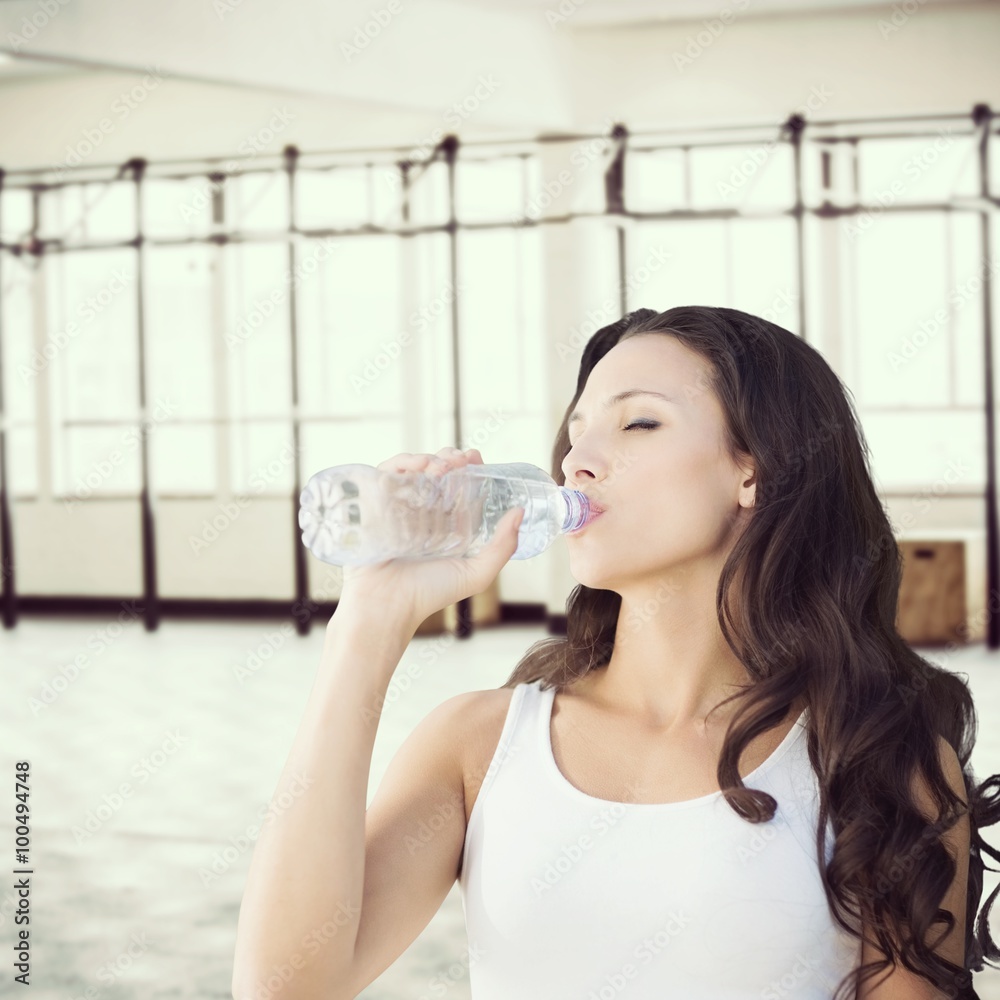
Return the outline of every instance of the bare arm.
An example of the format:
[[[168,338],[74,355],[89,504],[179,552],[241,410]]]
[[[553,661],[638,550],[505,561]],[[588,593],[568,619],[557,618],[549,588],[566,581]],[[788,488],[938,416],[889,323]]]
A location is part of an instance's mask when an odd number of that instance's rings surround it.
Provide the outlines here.
[[[266,984],[279,977],[282,1000],[337,1000],[351,998],[397,958],[429,920],[455,880],[465,834],[463,737],[465,694],[449,700],[429,714],[399,750],[367,815],[365,806],[375,734],[389,680],[417,627],[432,612],[486,589],[516,549],[522,511],[511,510],[498,523],[491,540],[474,556],[389,561],[344,569],[344,585],[336,613],[328,624],[321,663],[301,722],[273,798],[292,796],[293,804],[265,826],[254,850],[239,918],[232,988],[234,1000],[256,1000],[273,992]],[[436,455],[400,453],[377,467],[393,473],[420,472],[436,475],[483,459],[477,450],[443,449]],[[419,843],[424,821],[435,816],[435,835]]]
[[[283,1000],[352,997],[395,959],[427,923],[452,885],[466,825],[461,797],[445,830],[420,849],[411,850],[405,837],[421,820],[462,793],[462,772],[449,741],[441,739],[441,719],[455,712],[447,701],[414,730],[392,764],[367,817],[365,807],[374,739],[387,685],[417,626],[393,624],[401,620],[385,610],[343,605],[328,623],[321,663],[301,723],[274,794],[275,800],[287,792],[294,803],[264,827],[255,847],[239,917],[232,989],[235,1000],[256,997],[259,987],[276,974],[288,979],[282,991]]]

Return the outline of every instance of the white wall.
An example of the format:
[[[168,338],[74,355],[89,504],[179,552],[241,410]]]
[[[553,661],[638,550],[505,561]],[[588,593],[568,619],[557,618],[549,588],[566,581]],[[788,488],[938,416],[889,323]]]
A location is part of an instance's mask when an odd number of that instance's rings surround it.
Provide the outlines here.
[[[358,75],[317,71],[324,58],[336,59],[336,46],[264,45],[274,26],[245,0],[224,53],[194,39],[190,24],[164,14],[158,32],[123,16],[82,33],[68,6],[24,53],[107,60],[160,67],[161,79],[109,70],[5,78],[0,67],[0,168],[54,165],[104,118],[114,124],[88,162],[117,162],[129,157],[232,156],[282,108],[288,123],[266,152],[294,142],[304,150],[387,144],[427,147],[447,130],[469,138],[508,134],[528,137],[544,129],[594,128],[611,119],[638,130],[660,126],[779,122],[798,108],[815,118],[966,111],[980,101],[1000,108],[1000,60],[996,59],[1000,6],[992,2],[920,6],[887,33],[891,6],[757,17],[733,3],[731,23],[716,35],[701,20],[615,27],[518,21],[527,15],[468,20],[455,4],[448,7],[448,44],[437,41],[424,16],[398,19]],[[594,289],[578,277],[592,267],[592,248],[569,226],[548,230],[545,320],[549,355],[595,306]],[[168,551],[159,553],[164,592],[207,596],[236,595],[231,581],[268,578],[260,596],[290,596],[290,566],[268,574],[254,555],[245,568],[230,565],[220,547],[211,585]],[[572,582],[558,546],[538,559],[506,567],[500,579],[503,600],[544,602],[550,612],[562,611]],[[574,384],[577,356],[551,368],[544,408],[555,426]],[[983,514],[978,503],[943,498],[925,526],[979,526]],[[51,532],[43,517],[15,510],[22,555],[44,552]],[[88,568],[47,583],[33,571],[22,575],[21,587],[28,592],[87,592]],[[501,85],[454,127],[453,103],[470,97],[480,76],[494,72]],[[18,2],[0,7],[0,48],[4,39],[36,5]],[[314,564],[310,580],[317,596],[331,597],[328,571]],[[277,503],[266,514],[275,518],[275,538],[285,537],[289,511]],[[95,507],[94,538],[104,553],[110,524]],[[141,98],[127,115],[115,102],[135,85]],[[295,44],[307,45],[309,30],[296,23]],[[335,42],[340,28],[326,24],[327,43]],[[120,583],[134,578],[133,568],[121,567]],[[199,521],[164,509],[164,518]],[[528,41],[516,42],[518,25]]]

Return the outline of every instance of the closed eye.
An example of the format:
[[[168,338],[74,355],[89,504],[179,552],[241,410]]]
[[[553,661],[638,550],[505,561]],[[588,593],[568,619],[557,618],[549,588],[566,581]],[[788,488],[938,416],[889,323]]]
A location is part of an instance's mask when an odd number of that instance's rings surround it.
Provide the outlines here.
[[[644,419],[634,421],[626,425],[623,430],[627,431],[637,429],[655,429],[661,426],[659,422]],[[576,447],[573,441],[569,441],[570,448]]]

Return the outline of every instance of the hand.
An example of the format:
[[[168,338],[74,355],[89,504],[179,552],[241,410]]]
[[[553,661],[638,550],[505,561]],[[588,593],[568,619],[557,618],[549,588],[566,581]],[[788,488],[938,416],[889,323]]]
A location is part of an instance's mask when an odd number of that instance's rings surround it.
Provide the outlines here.
[[[509,510],[499,521],[491,539],[475,556],[437,557],[415,560],[393,558],[375,564],[343,567],[343,588],[338,606],[364,608],[369,615],[375,608],[394,619],[401,615],[414,631],[426,618],[445,607],[486,590],[516,550],[523,509]],[[433,455],[425,453],[401,453],[375,466],[378,470],[398,473],[417,472],[438,476],[471,463],[484,464],[478,449],[465,451],[446,446]]]

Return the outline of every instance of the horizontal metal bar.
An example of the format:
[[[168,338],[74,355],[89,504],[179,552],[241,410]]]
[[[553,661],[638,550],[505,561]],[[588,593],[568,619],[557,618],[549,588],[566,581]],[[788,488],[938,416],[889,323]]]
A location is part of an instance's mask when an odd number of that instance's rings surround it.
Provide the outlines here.
[[[612,214],[604,212],[577,212],[535,219],[456,222],[458,231],[487,231],[563,224],[579,219],[595,219],[648,221],[742,220],[753,221],[795,217],[794,205],[784,209],[749,212],[734,208],[678,209],[655,212],[629,210]],[[803,213],[819,218],[837,218],[870,213],[982,212],[987,207],[1000,207],[1000,197],[959,196],[956,202],[913,202],[885,205],[878,204],[842,206],[831,203],[804,206]],[[221,244],[252,245],[263,243],[284,243],[288,238],[287,228],[270,231],[259,230],[251,233],[229,233],[184,237],[144,237],[142,242],[149,247],[208,246]],[[317,228],[297,230],[293,235],[302,239],[347,238],[378,235],[398,237],[447,233],[453,228],[450,222],[390,228],[367,225],[349,229]],[[139,240],[132,238],[128,240],[65,244],[57,240],[38,239],[36,243],[44,255],[135,248]],[[0,242],[0,251],[19,256],[25,252],[19,244]]]
[[[503,148],[509,146],[521,147],[529,150],[539,145],[609,139],[608,132],[576,132],[520,138],[461,140],[458,149],[459,155],[463,148]],[[783,123],[771,120],[757,123],[648,129],[629,131],[626,142],[634,138],[679,135],[694,137],[719,133],[760,132],[767,138],[768,133],[781,128]],[[972,111],[936,114],[858,119],[805,120],[803,137],[808,138],[811,130],[837,128],[846,125],[876,125],[897,122],[904,125],[917,121],[936,122],[971,120]],[[148,166],[146,179],[156,178],[156,166],[204,165],[188,172],[170,175],[172,179],[203,176],[212,172],[219,172],[219,165],[231,163],[236,157],[231,155],[200,158],[162,159]],[[299,166],[306,170],[310,158],[337,157],[367,154],[403,155],[409,160],[415,146],[347,147],[299,153]],[[851,141],[869,139],[905,137],[930,137],[936,133],[930,130],[923,132],[858,134],[850,137],[825,137],[825,141]],[[22,185],[9,183],[14,177],[40,178],[53,172],[53,166],[7,170],[8,186],[19,189]],[[254,171],[266,170],[269,163],[278,170],[284,162],[284,152],[262,154],[255,159]],[[103,171],[121,171],[123,165],[119,163],[104,163],[65,168],[64,174],[78,170],[84,173]],[[704,145],[695,139],[663,144],[662,148],[680,148],[690,145]],[[71,181],[47,182],[39,180],[26,186],[64,186],[77,182]],[[739,145],[755,141],[743,139],[726,144]],[[410,162],[428,162],[437,157],[433,154],[427,161],[415,160]],[[991,134],[1000,134],[1000,126],[995,131],[991,129]]]
[[[251,417],[179,417],[152,421],[157,427],[177,425],[218,425],[230,424],[235,427],[248,427],[253,425],[290,423],[296,415],[290,410],[287,415]],[[349,415],[319,415],[297,414],[301,423],[342,423],[347,424],[364,423],[374,419],[401,419],[403,414],[399,412],[379,412]],[[53,426],[62,429],[73,427],[131,427],[143,419],[140,414],[134,417],[77,419],[53,422]],[[8,421],[6,427],[11,428],[35,428],[34,421]],[[529,414],[515,413],[515,417]]]
[[[85,497],[60,492],[52,495],[50,499],[54,502],[71,500],[78,504],[113,502],[139,502],[140,493],[92,493]],[[214,493],[167,492],[154,494],[153,500],[186,501],[215,501],[228,496],[238,496],[251,495],[237,490],[231,490],[228,494]],[[879,496],[891,498],[908,498],[932,490],[933,483],[906,490],[876,490]],[[984,500],[985,492],[958,491],[950,489],[938,495],[943,498],[970,499]],[[285,490],[278,492],[268,492],[252,493],[254,499],[262,498],[284,501],[289,501],[289,493]],[[15,493],[11,494],[14,502],[34,503],[39,500],[39,493]]]
[[[160,597],[158,607],[161,616],[175,619],[213,617],[225,618],[280,619],[292,617],[299,621],[304,615],[323,619],[334,615],[337,600],[313,598],[311,593],[300,603],[291,596],[284,599],[268,598],[233,598],[227,599]],[[141,595],[99,596],[77,596],[19,595],[19,610],[26,615],[66,615],[71,614],[108,616],[119,614],[124,606],[135,606],[141,611],[143,607]],[[514,602],[500,602],[500,619],[502,623],[543,625],[546,621],[546,611],[544,603]]]
[[[761,144],[755,140],[723,140],[725,141],[693,142],[670,144],[658,144],[654,146],[639,146],[629,143],[628,154],[659,152],[666,150],[698,150],[708,148],[748,146]],[[808,131],[803,131],[803,144],[811,142],[817,145],[825,145],[846,142],[864,141],[868,139],[925,138],[935,137],[939,133],[891,133],[863,136],[809,136]],[[977,131],[971,129],[966,132],[952,132],[951,137],[956,138],[967,137],[973,140],[979,136]],[[792,140],[784,135],[775,135],[772,141],[793,146]]]

